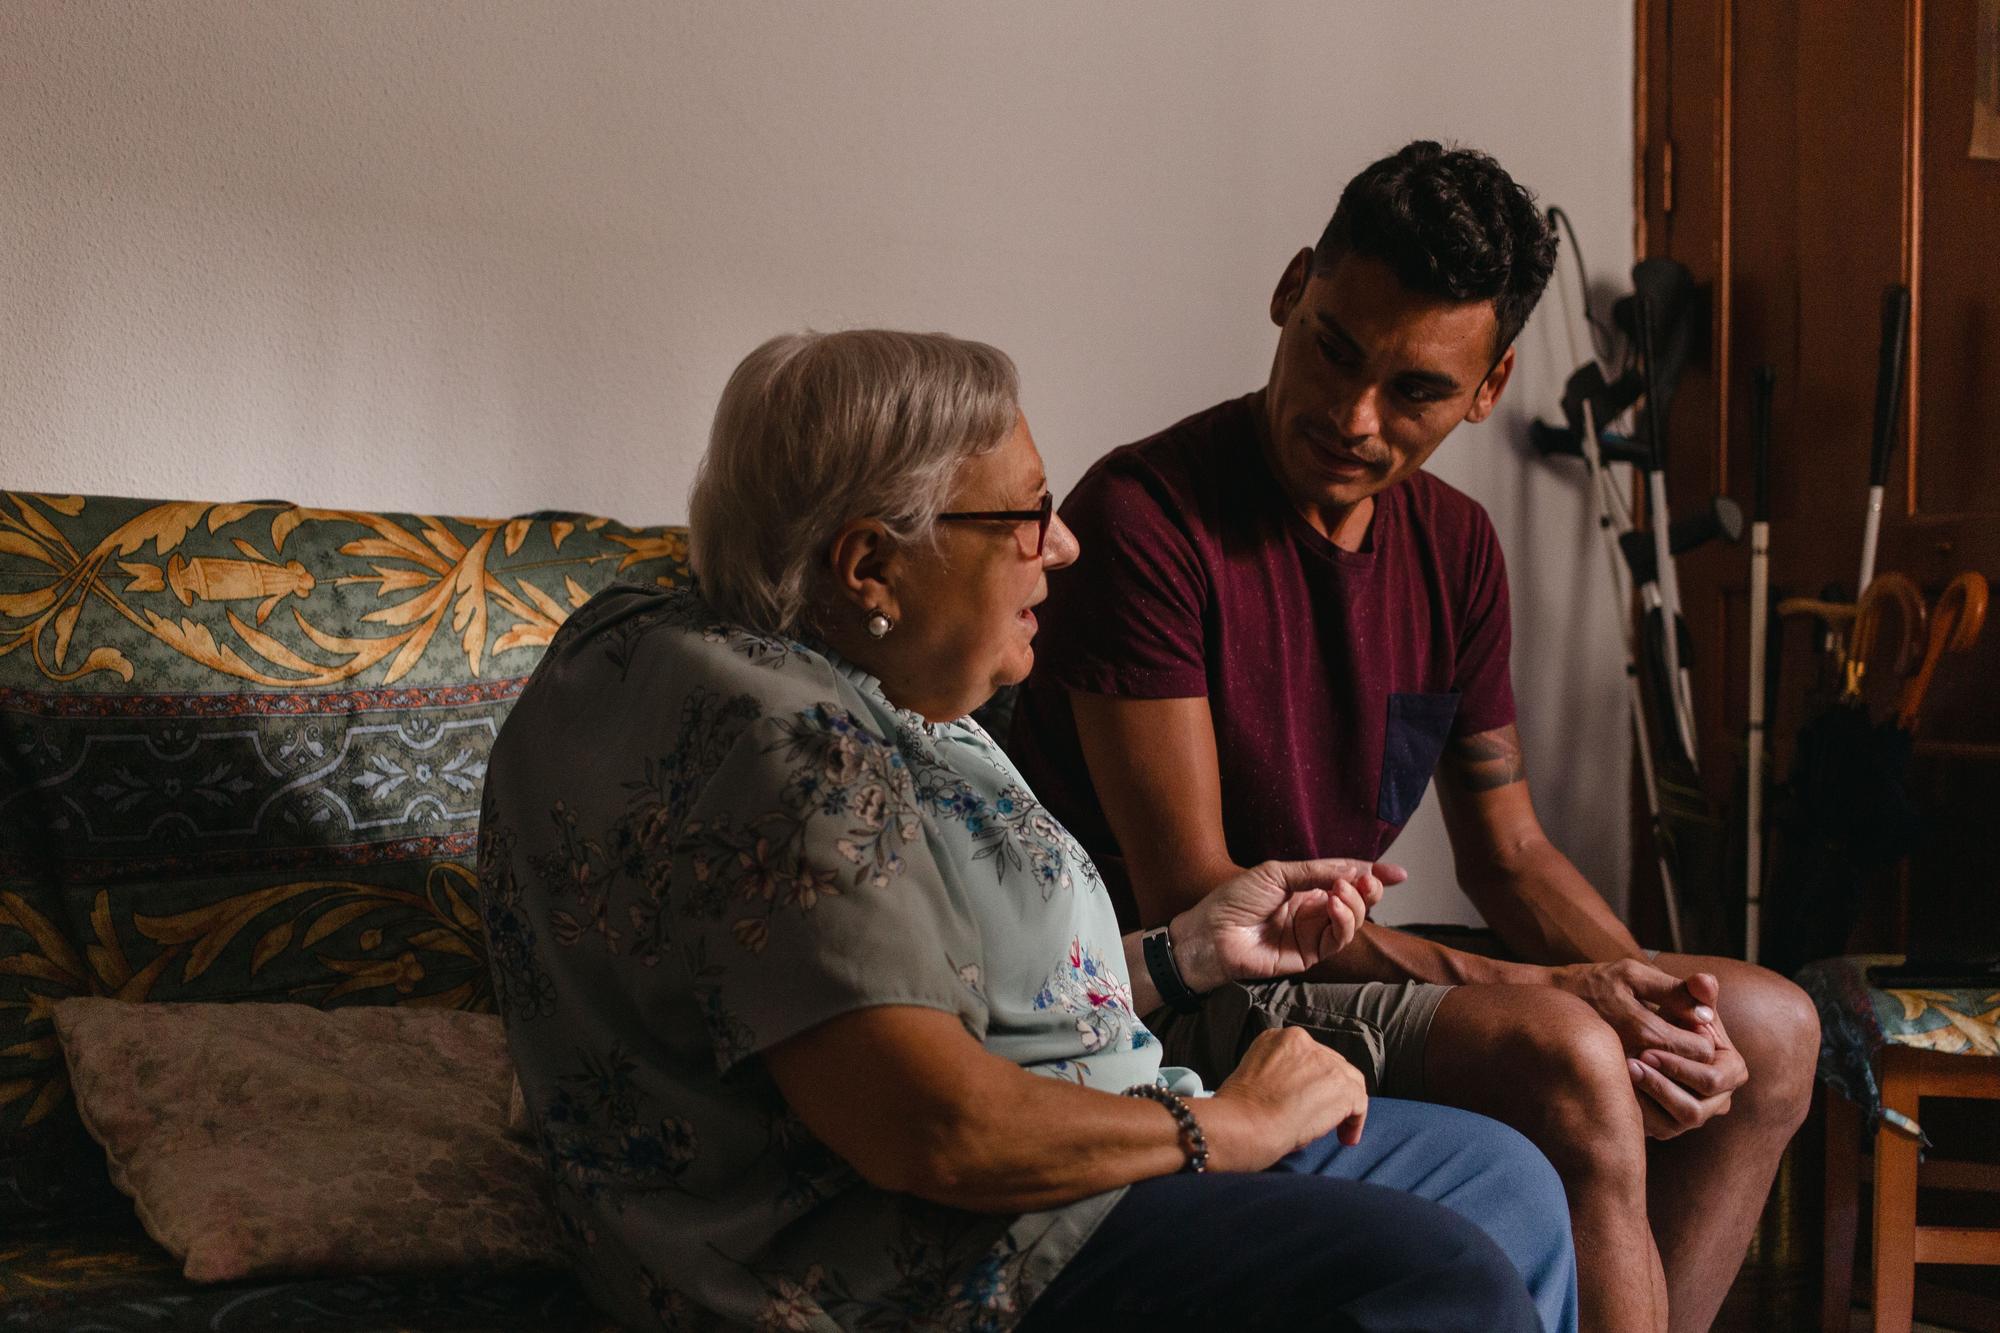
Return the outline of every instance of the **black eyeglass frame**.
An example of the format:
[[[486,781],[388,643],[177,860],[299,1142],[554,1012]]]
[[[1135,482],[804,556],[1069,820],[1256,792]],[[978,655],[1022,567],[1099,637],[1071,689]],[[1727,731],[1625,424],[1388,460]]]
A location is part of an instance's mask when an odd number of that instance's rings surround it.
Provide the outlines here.
[[[1037,508],[1016,510],[960,511],[941,513],[935,517],[940,521],[1037,523],[1037,539],[1033,550],[1027,554],[1038,559],[1043,553],[1054,510],[1053,493],[1045,491]]]

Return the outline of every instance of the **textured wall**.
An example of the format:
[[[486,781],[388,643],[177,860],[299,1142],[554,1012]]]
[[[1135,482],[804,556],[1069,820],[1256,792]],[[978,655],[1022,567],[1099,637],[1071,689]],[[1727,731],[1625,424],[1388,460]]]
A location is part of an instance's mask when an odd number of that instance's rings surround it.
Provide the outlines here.
[[[1417,133],[1482,145],[1576,218],[1595,265],[1613,274],[1629,261],[1630,7],[1554,0],[1529,20],[1507,5],[1012,1],[992,6],[537,0],[485,3],[13,0],[0,13],[0,484],[52,490],[243,498],[485,514],[571,506],[642,522],[677,519],[719,385],[738,356],[772,331],[875,323],[947,330],[1000,343],[1021,362],[1027,410],[1060,489],[1103,450],[1259,381],[1271,351],[1268,291],[1293,249],[1314,239],[1346,176]],[[1550,319],[1530,328],[1508,410],[1452,439],[1433,466],[1491,508],[1513,565],[1522,724],[1544,819],[1587,872],[1622,902],[1628,841],[1614,598],[1586,535],[1579,485],[1524,456],[1522,414],[1547,407],[1570,361]],[[1463,916],[1432,801],[1397,848],[1420,877],[1388,915]]]

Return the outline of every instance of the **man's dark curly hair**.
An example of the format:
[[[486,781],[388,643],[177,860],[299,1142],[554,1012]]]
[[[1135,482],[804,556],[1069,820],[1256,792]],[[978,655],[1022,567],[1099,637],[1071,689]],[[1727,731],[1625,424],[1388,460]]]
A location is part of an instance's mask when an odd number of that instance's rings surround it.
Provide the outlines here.
[[[1387,263],[1406,287],[1421,294],[1457,300],[1492,299],[1497,317],[1496,360],[1520,333],[1552,274],[1557,254],[1557,238],[1529,194],[1490,155],[1420,139],[1369,165],[1348,183],[1314,251],[1313,271],[1330,269],[1342,254],[1356,254]]]

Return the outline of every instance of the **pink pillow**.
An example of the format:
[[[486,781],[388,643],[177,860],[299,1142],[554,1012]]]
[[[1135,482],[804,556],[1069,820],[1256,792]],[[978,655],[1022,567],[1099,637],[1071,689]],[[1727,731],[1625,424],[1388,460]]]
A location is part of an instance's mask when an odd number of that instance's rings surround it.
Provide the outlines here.
[[[545,1174],[533,1150],[506,1133],[513,1072],[498,1018],[425,1007],[348,1007],[326,1012],[305,1005],[253,1003],[171,1004],[74,997],[54,1004],[54,1016],[83,1123],[107,1151],[113,1181],[134,1200],[140,1221],[195,1281],[551,1263],[557,1258],[546,1208]]]

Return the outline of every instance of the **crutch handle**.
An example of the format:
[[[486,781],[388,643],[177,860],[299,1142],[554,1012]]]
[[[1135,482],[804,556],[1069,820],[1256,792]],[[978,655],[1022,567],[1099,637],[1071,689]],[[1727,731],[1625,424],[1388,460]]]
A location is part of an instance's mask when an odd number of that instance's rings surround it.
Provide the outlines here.
[[[1682,555],[1716,539],[1733,545],[1741,540],[1744,530],[1742,509],[1734,500],[1724,496],[1715,498],[1702,511],[1673,518],[1668,525],[1668,544],[1671,555]],[[1618,543],[1635,587],[1653,582],[1657,576],[1656,544],[1650,530],[1634,530],[1619,534]]]
[[[1898,705],[1897,724],[1904,730],[1913,733],[1918,724],[1921,708],[1939,661],[1946,652],[1968,652],[1978,640],[1985,621],[1989,589],[1983,574],[1965,570],[1953,579],[1930,612],[1927,641],[1921,664],[1905,685]]]
[[[1777,611],[1782,620],[1801,615],[1816,617],[1832,627],[1838,628],[1853,620],[1857,609],[1854,603],[1804,597],[1790,597],[1779,600]]]

